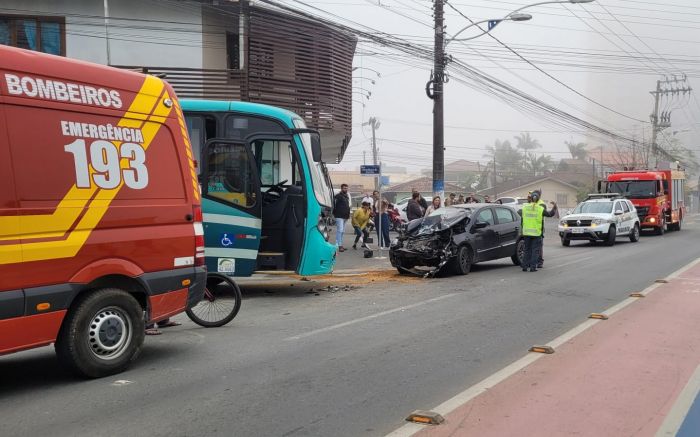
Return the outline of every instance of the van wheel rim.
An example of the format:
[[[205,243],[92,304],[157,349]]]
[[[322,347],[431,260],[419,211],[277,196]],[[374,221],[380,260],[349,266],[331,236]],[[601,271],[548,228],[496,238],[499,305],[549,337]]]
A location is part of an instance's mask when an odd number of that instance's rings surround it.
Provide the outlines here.
[[[93,318],[88,330],[88,344],[93,355],[102,360],[112,360],[117,358],[123,354],[130,342],[132,334],[132,328],[129,318],[120,309],[111,307],[99,311]]]

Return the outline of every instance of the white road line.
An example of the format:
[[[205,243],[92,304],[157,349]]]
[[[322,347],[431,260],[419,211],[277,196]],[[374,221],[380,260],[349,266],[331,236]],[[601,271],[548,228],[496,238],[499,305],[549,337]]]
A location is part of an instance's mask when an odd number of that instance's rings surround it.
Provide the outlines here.
[[[523,357],[436,407],[429,410],[438,413],[444,417],[459,407],[513,375],[546,355],[539,353],[529,353]],[[587,319],[587,320],[546,344],[556,349],[596,324],[602,321],[598,319]],[[389,434],[385,437],[409,437],[424,429],[426,426],[413,423],[407,423]],[[610,315],[637,301],[639,298],[628,298],[608,309],[604,313]],[[675,278],[700,263],[700,257],[670,274],[667,278]],[[643,290],[641,294],[646,295],[663,284],[655,283]]]
[[[286,338],[285,340],[297,340],[318,334],[334,330],[355,324],[370,320],[397,312],[408,310],[451,297],[456,296],[460,293],[451,293],[423,301],[374,314],[345,322],[330,326],[307,332],[299,335]]]
[[[689,411],[700,391],[700,367],[699,365],[682,391],[666,417],[660,428],[656,434],[657,437],[675,436],[678,432],[683,423],[686,418]]]
[[[550,269],[557,268],[565,267],[571,265],[584,261],[594,258],[593,256],[588,256],[590,257],[586,257],[574,260],[563,264],[551,266]]]

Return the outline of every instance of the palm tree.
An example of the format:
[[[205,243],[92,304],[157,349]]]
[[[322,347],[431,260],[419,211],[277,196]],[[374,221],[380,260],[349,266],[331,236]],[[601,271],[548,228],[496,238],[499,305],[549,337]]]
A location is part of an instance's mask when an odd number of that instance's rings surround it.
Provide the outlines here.
[[[516,141],[516,148],[526,151],[533,150],[542,147],[538,140],[532,138],[529,132],[526,132],[514,137]]]
[[[567,141],[565,143],[567,146],[573,159],[580,160],[584,160],[587,156],[587,149],[586,151],[587,144],[582,142],[576,143]]]
[[[517,178],[523,171],[524,156],[522,152],[516,148],[513,148],[509,141],[504,141],[496,140],[493,146],[486,146],[487,153],[485,157],[489,158],[490,163],[489,166],[491,170],[495,160],[498,175],[503,181]]]
[[[552,170],[554,166],[554,163],[552,157],[548,155],[544,155],[537,157],[533,154],[528,154],[526,160],[525,167],[527,171],[535,176],[542,175]]]

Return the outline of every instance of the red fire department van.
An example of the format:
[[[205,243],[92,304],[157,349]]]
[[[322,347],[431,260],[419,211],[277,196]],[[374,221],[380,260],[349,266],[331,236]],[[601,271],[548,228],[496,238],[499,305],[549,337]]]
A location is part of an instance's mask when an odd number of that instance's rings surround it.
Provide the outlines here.
[[[199,188],[184,120],[173,91],[167,83],[155,77],[0,45],[0,355],[54,343],[59,360],[71,369],[89,377],[98,377],[123,371],[137,356],[143,345],[145,324],[178,314],[202,298],[205,276]]]
[[[683,219],[685,215],[685,204],[684,200],[685,186],[685,171],[667,169],[665,170],[633,170],[610,173],[607,178],[605,191],[609,193],[619,193],[632,201],[637,210],[642,229],[653,229],[657,235],[661,235],[667,230],[681,230]]]

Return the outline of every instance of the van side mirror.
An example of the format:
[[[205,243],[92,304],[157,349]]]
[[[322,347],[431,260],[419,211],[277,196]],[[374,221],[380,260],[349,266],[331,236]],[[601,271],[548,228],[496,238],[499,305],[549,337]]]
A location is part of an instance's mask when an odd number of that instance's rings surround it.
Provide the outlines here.
[[[322,162],[322,150],[321,146],[320,133],[314,132],[310,134],[311,143],[312,155],[314,162]]]

